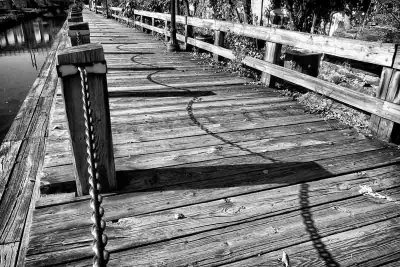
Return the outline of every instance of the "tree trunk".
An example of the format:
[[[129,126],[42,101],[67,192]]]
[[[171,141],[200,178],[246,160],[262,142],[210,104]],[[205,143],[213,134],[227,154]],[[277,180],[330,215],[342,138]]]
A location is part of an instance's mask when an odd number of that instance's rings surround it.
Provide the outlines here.
[[[310,33],[313,34],[315,31],[315,27],[317,19],[317,16],[315,12],[313,12],[313,19]]]
[[[184,0],[185,11],[187,16],[190,16],[190,10],[189,1],[188,0]]]
[[[251,20],[252,19],[251,12],[251,0],[245,0],[243,1],[244,11],[244,23],[247,24],[253,24]]]

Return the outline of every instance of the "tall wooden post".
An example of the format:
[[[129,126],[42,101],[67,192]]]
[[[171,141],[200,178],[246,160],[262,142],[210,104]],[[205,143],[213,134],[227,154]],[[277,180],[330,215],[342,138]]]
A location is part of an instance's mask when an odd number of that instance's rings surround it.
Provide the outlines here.
[[[68,18],[68,23],[70,23],[83,22],[83,17],[81,16],[79,17],[74,17]]]
[[[171,34],[170,43],[168,43],[167,50],[170,52],[174,52],[179,50],[179,46],[177,42],[176,35],[177,32],[176,27],[176,0],[172,0],[170,1],[171,19]]]
[[[72,11],[70,14],[71,19],[73,17],[82,17],[82,12],[78,11]]]
[[[192,48],[192,46],[188,44],[187,40],[189,39],[187,38],[192,38],[194,37],[193,33],[193,29],[192,25],[188,25],[188,17],[186,14],[185,19],[185,37],[184,50],[186,51],[190,51]]]
[[[155,27],[155,20],[152,16],[151,21],[152,28],[153,27]],[[153,36],[155,33],[152,29],[151,32]]]
[[[224,46],[224,42],[225,34],[223,31],[217,30],[216,30],[214,34],[214,45],[217,46],[223,47]],[[213,56],[213,57],[215,61],[218,61],[222,58],[219,55],[214,53]]]
[[[106,15],[106,18],[109,18],[109,11],[108,6],[108,2],[109,1],[105,0]]]
[[[74,46],[91,43],[90,42],[90,35],[89,26],[87,22],[80,22],[82,23],[77,23],[69,25],[68,36],[69,36],[71,41],[71,45]]]
[[[279,57],[280,59],[282,45],[277,43],[267,42],[266,41],[265,48],[264,60],[268,62],[273,63],[275,64],[279,62]],[[272,77],[269,73],[263,72],[261,76],[261,82],[268,86],[272,86],[274,82]]]
[[[164,41],[167,42],[168,42],[169,38],[168,40],[168,22],[166,19],[164,22]]]
[[[89,193],[87,152],[86,135],[86,120],[84,114],[84,104],[82,90],[82,84],[81,73],[78,67],[85,68],[87,75],[87,89],[89,97],[92,119],[91,128],[94,134],[95,150],[97,160],[99,177],[99,182],[101,186],[101,192],[107,192],[116,188],[116,181],[110,118],[106,74],[106,69],[103,49],[100,44],[87,44],[66,49],[58,54],[58,73],[62,83],[62,92],[64,99],[74,159],[74,165],[77,188],[78,195],[85,195]]]
[[[400,104],[400,70],[384,67],[382,71],[379,87],[377,89],[376,93],[376,97],[386,101],[391,102],[396,104]],[[372,114],[370,121],[370,129],[379,139],[384,140],[390,142],[400,143],[400,129],[399,125],[389,120],[380,117],[376,115]]]

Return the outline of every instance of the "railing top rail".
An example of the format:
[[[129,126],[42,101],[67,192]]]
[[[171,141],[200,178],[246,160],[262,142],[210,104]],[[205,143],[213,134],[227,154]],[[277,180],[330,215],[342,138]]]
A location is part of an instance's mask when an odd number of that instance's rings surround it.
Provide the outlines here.
[[[109,10],[114,11],[121,12],[122,10],[122,8],[116,7],[110,7]]]
[[[194,17],[187,17],[187,24],[196,27],[200,27],[209,29],[235,33],[240,35],[267,41],[291,46],[315,52],[328,54],[340,57],[383,66],[396,68],[400,68],[400,56],[396,54],[397,44],[393,43],[386,43],[357,40],[346,38],[334,37],[293,31],[263,26],[258,26],[211,19],[205,19]],[[140,10],[134,10],[134,14],[170,21],[170,14],[153,12]],[[176,22],[181,24],[185,23],[185,16],[176,16]]]

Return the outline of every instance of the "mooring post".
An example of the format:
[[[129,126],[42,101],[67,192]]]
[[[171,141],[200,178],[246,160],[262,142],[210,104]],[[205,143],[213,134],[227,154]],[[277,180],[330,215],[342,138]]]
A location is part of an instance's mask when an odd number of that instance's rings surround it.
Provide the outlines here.
[[[281,54],[281,50],[282,46],[281,44],[269,42],[267,41],[265,45],[265,49],[264,60],[268,62],[273,63],[275,64],[279,62]],[[268,87],[272,86],[274,82],[272,76],[266,72],[263,72],[261,76],[261,82],[268,86]]]
[[[375,96],[380,99],[397,104],[400,104],[400,70],[392,68],[384,67],[381,74],[380,83],[377,89]],[[376,115],[372,114],[370,120],[370,129],[379,139],[398,144],[400,143],[400,125],[391,121],[387,119],[382,118]]]
[[[219,46],[222,47],[224,46],[224,42],[225,34],[224,32],[219,30],[215,30],[214,43],[215,46]],[[219,61],[222,57],[215,53],[214,52],[213,57],[215,61]]]
[[[174,52],[179,50],[179,46],[177,42],[176,35],[177,32],[176,27],[176,6],[175,1],[177,0],[172,0],[170,1],[171,19],[171,36],[170,41],[167,46],[167,50],[170,52]]]
[[[86,44],[90,44],[90,35],[89,26],[87,22],[80,22],[82,23],[77,23],[69,25],[68,36],[69,36],[71,41],[71,45],[74,46]]]
[[[82,12],[80,11],[71,11],[70,13],[70,17],[78,17],[82,16]]]
[[[88,175],[88,149],[87,142],[92,141],[93,154],[96,162],[99,175],[98,179],[101,186],[100,192],[107,192],[116,188],[117,184],[116,181],[112,139],[106,75],[107,70],[102,46],[99,44],[87,44],[69,48],[64,50],[58,54],[58,74],[62,82],[62,92],[64,100],[74,158],[75,175],[78,195],[85,195],[89,193]]]
[[[75,16],[77,17],[72,17],[68,18],[68,23],[72,23],[83,22],[83,17],[81,16]]]

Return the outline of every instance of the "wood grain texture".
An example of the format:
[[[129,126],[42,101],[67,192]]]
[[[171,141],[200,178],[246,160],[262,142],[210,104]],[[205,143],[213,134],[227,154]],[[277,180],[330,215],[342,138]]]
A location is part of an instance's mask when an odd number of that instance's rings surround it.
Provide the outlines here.
[[[246,57],[243,61],[244,64],[262,71],[263,72],[289,81],[349,105],[384,118],[390,121],[399,122],[396,118],[400,117],[398,113],[398,105],[394,105],[389,101],[374,101],[373,97],[310,76],[306,75],[300,75],[295,71],[272,64],[262,64],[262,61],[251,57]],[[264,27],[259,31],[252,29],[245,30],[246,27],[256,27],[256,26],[237,24],[228,27],[229,22],[209,20],[209,21],[192,17],[188,18],[178,16],[177,21],[185,24],[192,20],[199,20],[195,26],[206,27],[219,31],[236,29],[237,33],[279,44],[286,44],[316,52],[338,55],[336,52],[341,51],[349,51],[354,48],[365,45],[360,49],[364,52],[377,46],[368,42],[355,44],[351,39],[338,38],[331,42],[328,40],[318,40],[318,38],[331,38],[333,37],[315,36],[303,36],[289,37],[294,43],[282,42],[285,30],[273,29],[273,31],[279,31],[279,39],[265,39],[265,36],[271,37],[271,32],[257,35],[264,30],[271,31],[271,29]],[[230,50],[182,35],[177,34],[177,37],[179,41],[201,48],[229,59],[235,59],[235,55]],[[367,57],[371,59],[362,58],[358,58],[357,60],[378,64],[385,66],[391,66],[392,58],[396,50],[394,44],[386,44],[384,50],[389,53],[385,59],[379,63],[372,60],[372,57],[376,52],[369,51]],[[166,14],[157,14],[153,12],[143,11],[137,11],[141,14],[152,17],[168,20]],[[346,46],[339,49],[335,48],[331,48],[335,53],[325,51],[332,44]],[[357,53],[357,57],[362,54],[353,50],[354,54],[340,55],[343,57],[355,59],[354,57]],[[138,22],[142,28],[143,27],[158,31],[152,26]],[[323,45],[319,44],[313,44],[314,41],[319,42],[323,42]],[[297,41],[303,39],[306,45]],[[333,89],[323,90],[324,87],[332,88]],[[311,39],[311,43],[304,40]],[[295,34],[304,34],[286,31]],[[157,30],[162,33],[160,29]]]
[[[281,51],[282,45],[280,44],[270,42],[266,42],[265,47],[265,52],[264,57],[263,59],[268,62],[275,64],[277,64],[281,55]],[[266,86],[271,87],[273,87],[273,79],[270,74],[266,73],[268,72],[263,72],[260,81],[263,82]]]
[[[400,99],[399,95],[400,89],[400,71],[395,69],[387,68],[383,68],[380,81],[379,87],[377,88],[376,97],[383,100],[399,105],[400,103]],[[399,141],[399,133],[395,123],[387,119],[381,118],[375,115],[372,115],[370,121],[370,128],[375,135],[379,138],[388,142]]]
[[[19,246],[19,242],[12,242],[14,243],[0,244],[0,266],[5,267],[11,267],[15,266],[17,258],[17,254]]]
[[[112,138],[106,74],[87,73],[87,89],[89,97],[92,120],[91,128],[92,126],[95,138],[94,143],[96,148],[98,169],[99,179],[101,186],[101,191],[105,192],[116,189],[115,169]],[[89,179],[87,157],[86,129],[85,118],[83,113],[82,90],[82,83],[79,71],[77,74],[61,77],[62,85],[62,91],[65,103],[65,107],[71,139],[73,154],[73,161],[75,168],[75,172],[78,195],[89,194]],[[87,44],[70,48],[65,50],[57,55],[59,66],[78,64],[90,64],[104,61],[104,54],[101,45],[97,44]]]
[[[396,51],[395,44],[389,43],[370,42],[338,37],[331,37],[320,35],[303,33],[269,27],[255,26],[248,24],[242,24],[226,21],[188,17],[187,24],[197,27],[228,32],[232,32],[241,35],[271,42],[292,46],[309,50],[316,52],[329,54],[337,56],[380,65],[392,67],[393,59]],[[138,14],[164,20],[170,20],[171,15],[140,10],[135,10],[135,14]],[[176,23],[185,24],[185,16],[176,16]]]
[[[246,84],[246,80],[221,73],[200,64],[187,53],[164,54],[163,45],[142,32],[127,28],[101,16],[84,11],[84,15],[100,42],[104,42],[105,56],[110,68],[108,79],[116,93],[110,99],[110,110],[119,190],[104,195],[105,216],[111,254],[110,266],[279,266],[278,258],[284,249],[298,266],[350,266],[359,262],[369,266],[379,266],[398,261],[397,246],[400,190],[399,177],[400,151],[381,142],[368,138],[337,122],[304,112],[303,107],[267,88]],[[71,158],[63,102],[58,93],[54,102],[45,153],[42,184],[53,188],[36,203],[27,256],[26,266],[70,265],[77,266],[91,266],[90,209],[87,196],[74,197],[75,188],[69,185],[73,180]],[[107,41],[107,32],[113,36]]]
[[[0,236],[1,266],[14,266],[25,257],[25,249],[27,245],[27,240],[25,234],[30,230],[30,221],[26,219],[29,218],[33,211],[33,206],[31,204],[35,202],[34,187],[39,185],[36,181],[42,165],[44,157],[44,149],[45,137],[47,133],[48,116],[56,88],[57,82],[57,76],[55,70],[55,57],[58,50],[63,48],[67,42],[66,34],[64,35],[66,24],[64,24],[54,41],[37,79],[36,79],[20,109],[1,147],[1,158],[2,164],[7,164],[7,166],[2,165],[1,174],[0,193],[0,211],[2,215],[0,218]]]

